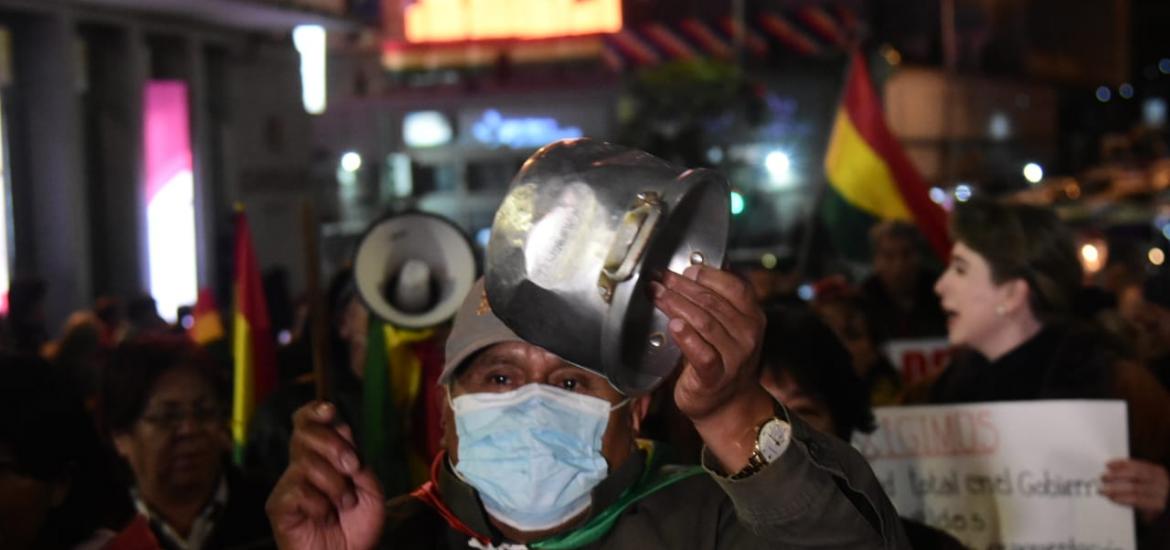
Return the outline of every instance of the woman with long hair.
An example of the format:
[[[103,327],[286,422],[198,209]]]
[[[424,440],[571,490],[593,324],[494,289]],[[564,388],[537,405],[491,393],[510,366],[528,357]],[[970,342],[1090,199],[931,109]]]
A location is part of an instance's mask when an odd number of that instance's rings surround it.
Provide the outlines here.
[[[1127,401],[1132,458],[1119,458],[1102,466],[1101,493],[1116,503],[1134,507],[1143,525],[1152,528],[1168,524],[1167,496],[1170,491],[1166,465],[1170,462],[1170,397],[1144,367],[1125,360],[1100,331],[1076,320],[1073,310],[1083,277],[1072,234],[1050,209],[975,199],[956,207],[950,224],[955,242],[949,266],[934,286],[947,316],[949,341],[959,349],[948,368],[931,385],[928,401],[936,403],[951,403],[1051,399],[1122,399]]]

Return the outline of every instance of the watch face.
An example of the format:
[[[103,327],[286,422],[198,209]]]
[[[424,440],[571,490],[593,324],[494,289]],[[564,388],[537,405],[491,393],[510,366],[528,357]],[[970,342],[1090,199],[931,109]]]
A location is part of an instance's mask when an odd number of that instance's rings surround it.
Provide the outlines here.
[[[791,427],[787,422],[777,418],[765,424],[761,427],[757,443],[760,452],[765,460],[770,463],[781,455],[787,447],[789,442]]]

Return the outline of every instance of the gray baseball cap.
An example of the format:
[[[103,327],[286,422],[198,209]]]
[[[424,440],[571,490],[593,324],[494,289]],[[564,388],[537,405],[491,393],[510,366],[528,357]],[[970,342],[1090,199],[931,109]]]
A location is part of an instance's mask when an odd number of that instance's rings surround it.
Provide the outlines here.
[[[456,371],[462,364],[478,352],[496,344],[515,341],[525,342],[500,321],[492,311],[487,299],[483,279],[479,278],[471,288],[454,319],[453,325],[445,346],[445,362],[439,382],[443,384],[450,382]]]
[[[447,384],[451,381],[460,367],[477,353],[499,343],[512,342],[532,343],[521,338],[505,325],[493,312],[488,301],[483,278],[479,278],[475,283],[463,302],[454,319],[452,328],[445,345],[445,363],[439,379],[439,384]],[[575,365],[576,367],[604,376],[598,370]],[[612,381],[605,377],[612,387]],[[624,395],[620,388],[614,387]]]

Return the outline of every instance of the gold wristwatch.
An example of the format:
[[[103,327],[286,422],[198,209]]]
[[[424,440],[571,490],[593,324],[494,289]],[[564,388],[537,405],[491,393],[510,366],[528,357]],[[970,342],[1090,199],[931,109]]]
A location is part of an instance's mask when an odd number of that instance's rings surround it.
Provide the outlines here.
[[[778,417],[772,417],[757,426],[757,438],[753,452],[749,457],[747,465],[739,471],[729,477],[730,479],[739,480],[747,478],[761,470],[780,456],[787,449],[790,439],[791,427],[787,422]]]

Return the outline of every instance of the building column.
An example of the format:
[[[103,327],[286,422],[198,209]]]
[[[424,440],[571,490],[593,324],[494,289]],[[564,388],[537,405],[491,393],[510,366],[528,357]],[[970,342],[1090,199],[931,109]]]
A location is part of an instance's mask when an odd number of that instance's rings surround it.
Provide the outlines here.
[[[54,334],[69,313],[92,302],[91,240],[104,237],[90,234],[84,180],[79,89],[78,41],[73,18],[59,12],[22,16],[13,29],[16,92],[18,96],[16,110],[21,112],[11,134],[15,149],[13,169],[14,220],[16,273],[42,277],[48,286],[45,304],[47,327]]]
[[[86,163],[91,198],[89,202],[92,232],[93,288],[95,295],[114,295],[129,299],[147,291],[145,257],[145,223],[142,192],[143,136],[143,92],[147,70],[147,55],[141,31],[135,27],[87,28],[88,71],[90,86],[88,108],[85,117],[88,122],[86,151],[89,157]]]
[[[197,37],[189,37],[186,42],[191,122],[191,134],[197,267],[197,278],[200,288],[208,288],[215,284],[216,264],[215,244],[217,224],[216,196],[212,174],[213,154],[210,137],[211,125],[209,111],[212,91],[209,86],[204,42]]]

